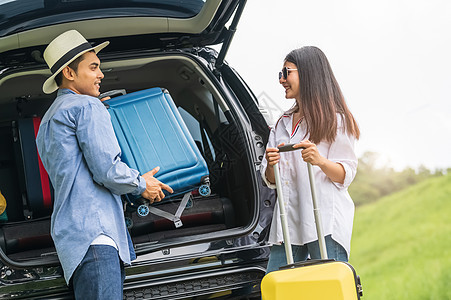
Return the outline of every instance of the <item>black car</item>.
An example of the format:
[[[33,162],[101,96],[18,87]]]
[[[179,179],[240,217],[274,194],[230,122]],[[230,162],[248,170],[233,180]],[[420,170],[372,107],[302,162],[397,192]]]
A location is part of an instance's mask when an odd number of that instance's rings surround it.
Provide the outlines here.
[[[36,152],[35,135],[39,121],[57,95],[45,95],[42,90],[43,83],[51,74],[42,56],[47,44],[59,34],[70,29],[76,29],[94,44],[109,40],[111,44],[99,53],[105,77],[102,81],[101,92],[123,90],[130,93],[154,87],[167,89],[186,119],[189,130],[205,157],[210,175],[211,195],[207,197],[221,204],[210,207],[195,197],[190,205],[201,209],[209,218],[195,218],[178,229],[169,224],[157,226],[150,219],[138,218],[134,209],[125,209],[125,213],[131,221],[130,231],[138,258],[127,268],[124,289],[124,299],[260,299],[260,280],[264,275],[269,252],[266,237],[275,199],[273,192],[262,186],[259,170],[269,132],[268,126],[259,109],[257,99],[240,76],[224,59],[246,2],[242,0],[175,1],[141,0],[18,0],[0,2],[0,190],[8,206],[0,217],[0,299],[73,299],[73,293],[66,285],[50,234],[50,217],[52,210],[52,188]],[[177,198],[164,203],[176,206]],[[221,49],[219,53],[210,47],[214,45]]]

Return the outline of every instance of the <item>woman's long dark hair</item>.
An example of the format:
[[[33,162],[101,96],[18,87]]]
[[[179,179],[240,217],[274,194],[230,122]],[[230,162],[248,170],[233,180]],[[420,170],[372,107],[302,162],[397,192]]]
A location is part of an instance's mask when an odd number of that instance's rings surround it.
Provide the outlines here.
[[[337,113],[342,115],[344,122],[345,130],[349,135],[353,135],[358,139],[360,135],[360,131],[356,121],[347,106],[338,83],[336,80],[329,63],[325,55],[319,48],[312,46],[306,46],[292,51],[286,56],[285,61],[291,62],[297,66],[300,83],[300,91],[301,107],[307,126],[308,137],[311,142],[318,144],[322,141],[334,142],[337,132]]]

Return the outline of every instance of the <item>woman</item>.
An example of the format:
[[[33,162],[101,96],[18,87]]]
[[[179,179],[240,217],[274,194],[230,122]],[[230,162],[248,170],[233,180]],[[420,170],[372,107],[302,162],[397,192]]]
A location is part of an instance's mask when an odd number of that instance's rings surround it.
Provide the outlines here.
[[[356,175],[357,160],[354,150],[354,145],[360,134],[358,126],[349,110],[327,59],[323,52],[318,48],[311,46],[293,50],[286,56],[282,70],[279,74],[279,82],[285,89],[285,99],[295,98],[296,102],[292,108],[283,114],[271,131],[264,159],[262,163],[261,174],[267,186],[275,188],[273,165],[279,163],[280,175],[293,251],[294,261],[304,261],[309,257],[313,259],[320,259],[320,254],[315,224],[306,162],[312,163],[316,184],[318,203],[322,216],[322,223],[329,258],[344,261],[348,261],[354,213],[354,204],[346,190]],[[269,241],[272,245],[267,272],[273,271],[286,264],[285,247],[281,244],[283,239],[278,207],[276,206],[271,226]],[[296,148],[304,146],[305,150],[279,153],[277,147],[287,143],[294,143]]]

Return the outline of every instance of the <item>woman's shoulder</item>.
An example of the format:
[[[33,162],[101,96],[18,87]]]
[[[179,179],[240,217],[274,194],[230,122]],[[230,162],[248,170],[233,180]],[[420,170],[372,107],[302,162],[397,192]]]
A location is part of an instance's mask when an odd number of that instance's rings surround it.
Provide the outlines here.
[[[336,114],[337,124],[337,128],[343,128],[345,125],[345,119],[343,115],[344,114],[342,114],[338,112]]]
[[[348,127],[347,129],[348,124],[346,121],[345,117],[343,114],[337,113],[337,136],[348,136],[346,137],[354,141],[356,140],[356,137],[352,134],[349,132]]]

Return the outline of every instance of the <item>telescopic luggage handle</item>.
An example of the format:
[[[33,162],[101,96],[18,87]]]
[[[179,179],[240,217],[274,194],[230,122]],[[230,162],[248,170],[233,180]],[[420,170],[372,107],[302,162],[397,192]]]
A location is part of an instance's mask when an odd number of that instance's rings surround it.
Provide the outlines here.
[[[280,214],[281,221],[286,254],[288,264],[293,264],[293,258],[290,238],[288,228],[286,216],[285,207],[283,200],[283,194],[278,165],[278,162],[273,166],[274,170],[274,175],[276,184]],[[325,243],[325,239],[323,234],[320,210],[317,203],[316,193],[316,189],[312,165],[309,163],[307,163],[310,184],[312,196],[314,214],[317,232],[320,251],[322,259],[327,259],[327,249]],[[297,148],[293,148],[294,144],[287,144],[278,148],[280,152],[288,152],[298,150],[302,150],[306,148],[301,147]]]

